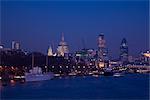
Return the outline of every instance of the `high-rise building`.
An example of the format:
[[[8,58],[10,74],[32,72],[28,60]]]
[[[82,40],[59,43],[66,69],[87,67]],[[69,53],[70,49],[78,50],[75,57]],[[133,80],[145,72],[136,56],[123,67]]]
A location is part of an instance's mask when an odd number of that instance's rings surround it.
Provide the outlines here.
[[[98,59],[99,61],[103,61],[106,60],[107,53],[106,46],[106,42],[104,36],[104,35],[105,34],[101,33],[98,38]]]
[[[127,64],[128,62],[128,48],[127,41],[124,37],[123,39],[120,46],[120,59],[123,64]]]
[[[150,65],[150,51],[147,51],[143,53],[144,59],[144,63]]]
[[[101,33],[98,38],[98,53],[97,51],[98,55],[98,66],[100,67],[104,67],[105,66],[105,62],[107,59],[107,55],[106,42],[104,36],[104,35],[105,34]]]
[[[15,41],[12,41],[11,46],[12,49],[15,49]]]
[[[61,41],[60,42],[58,46],[57,51],[58,56],[66,56],[64,55],[69,53],[69,51],[68,46],[66,42],[64,40],[64,34],[62,33]]]
[[[15,41],[12,41],[12,49],[18,50],[19,48],[20,50],[20,43]]]

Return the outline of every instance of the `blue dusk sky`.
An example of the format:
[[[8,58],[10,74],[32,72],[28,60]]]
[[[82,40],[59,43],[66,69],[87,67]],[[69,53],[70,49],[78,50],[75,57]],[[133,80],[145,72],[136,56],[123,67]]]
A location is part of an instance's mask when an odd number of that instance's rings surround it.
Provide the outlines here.
[[[109,55],[115,57],[119,57],[119,49],[122,38],[126,38],[128,43],[129,49],[129,54],[136,56],[140,51],[144,51],[148,49],[149,33],[149,4],[148,0],[132,0],[124,1],[126,0],[121,1],[117,0],[98,0],[92,1],[88,0],[69,1],[59,0],[55,1],[45,0],[44,1],[40,0],[26,0],[28,1],[23,0],[19,1],[20,0],[8,0],[6,1],[1,1],[1,42],[6,48],[11,47],[11,40],[19,41],[21,44],[21,48],[31,51],[37,51],[41,52],[46,53],[49,45],[53,45],[55,52],[61,37],[61,33],[63,32],[65,37],[65,41],[68,43],[70,51],[73,52],[79,50],[83,48],[83,39],[86,48],[92,48],[97,49],[97,41],[98,35],[102,32],[104,33],[106,41],[106,45],[109,51]]]

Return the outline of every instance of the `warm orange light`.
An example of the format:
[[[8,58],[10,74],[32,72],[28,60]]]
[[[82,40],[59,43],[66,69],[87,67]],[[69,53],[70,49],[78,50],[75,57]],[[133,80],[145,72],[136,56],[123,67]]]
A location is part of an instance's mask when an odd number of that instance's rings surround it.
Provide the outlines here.
[[[146,57],[150,58],[150,53],[144,53],[143,55]]]
[[[98,66],[101,68],[104,67],[104,62],[99,62]]]
[[[11,83],[15,83],[15,81],[14,80],[10,80]]]

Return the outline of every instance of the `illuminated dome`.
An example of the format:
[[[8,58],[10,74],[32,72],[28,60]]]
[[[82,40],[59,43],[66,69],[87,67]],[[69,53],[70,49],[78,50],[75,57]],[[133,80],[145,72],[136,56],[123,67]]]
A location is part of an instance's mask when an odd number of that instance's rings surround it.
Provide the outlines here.
[[[59,56],[63,56],[67,53],[69,53],[68,45],[67,44],[64,40],[64,36],[62,32],[61,42],[60,40],[60,42],[57,49],[58,55]]]

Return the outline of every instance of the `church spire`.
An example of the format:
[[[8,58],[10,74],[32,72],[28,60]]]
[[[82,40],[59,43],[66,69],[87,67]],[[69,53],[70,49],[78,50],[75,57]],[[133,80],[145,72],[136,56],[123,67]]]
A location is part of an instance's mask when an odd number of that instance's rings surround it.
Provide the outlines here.
[[[51,46],[49,46],[48,51],[48,56],[53,56],[53,52]]]
[[[61,40],[64,41],[64,33],[62,31],[62,35]]]

